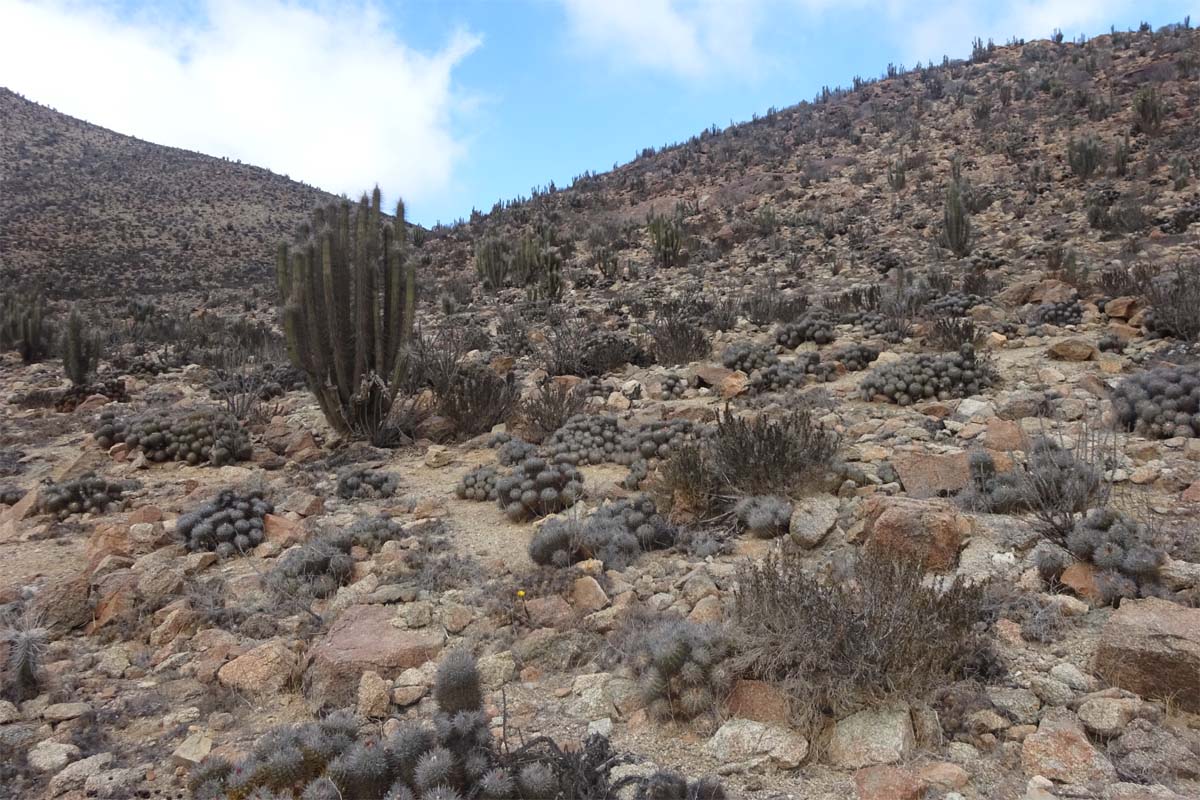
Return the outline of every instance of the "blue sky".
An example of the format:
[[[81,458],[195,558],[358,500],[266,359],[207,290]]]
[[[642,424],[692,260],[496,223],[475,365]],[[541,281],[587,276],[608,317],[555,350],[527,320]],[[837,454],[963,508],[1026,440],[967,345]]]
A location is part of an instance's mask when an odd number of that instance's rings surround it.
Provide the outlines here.
[[[907,0],[412,0],[191,0],[179,4],[92,0],[0,0],[0,27],[7,32],[0,53],[0,83],[59,110],[140,138],[254,163],[336,192],[354,193],[378,181],[389,197],[403,193],[415,222],[447,222],[552,181],[563,187],[584,170],[604,171],[643,148],[685,139],[701,130],[810,98],[824,85],[848,85],[855,75],[876,76],[892,63],[966,56],[973,36],[1004,42],[1011,37],[1041,38],[1058,26],[1070,38],[1135,27],[1144,19],[1159,27],[1190,14],[1200,24],[1200,3],[1111,0],[978,0],[936,4]]]

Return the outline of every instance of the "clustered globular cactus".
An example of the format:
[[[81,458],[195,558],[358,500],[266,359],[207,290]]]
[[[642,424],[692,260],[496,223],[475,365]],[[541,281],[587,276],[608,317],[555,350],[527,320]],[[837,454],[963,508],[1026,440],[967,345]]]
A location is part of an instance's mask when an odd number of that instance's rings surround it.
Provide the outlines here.
[[[740,526],[756,537],[765,539],[774,538],[788,531],[793,509],[791,501],[784,497],[768,495],[742,498],[733,506],[733,514]]]
[[[412,337],[416,303],[416,266],[405,261],[407,229],[401,200],[391,222],[385,221],[381,209],[381,193],[377,186],[369,199],[365,194],[356,206],[344,199],[315,210],[312,222],[300,231],[294,246],[280,245],[277,256],[276,275],[289,354],[293,364],[306,372],[308,383],[328,423],[339,435],[376,437],[384,427],[402,382],[408,359],[405,352]]]
[[[812,342],[818,345],[827,345],[834,341],[835,337],[834,328],[835,322],[828,313],[820,309],[815,309],[808,312],[797,321],[784,324],[776,331],[776,344],[789,349],[794,349],[806,342]]]
[[[734,370],[739,370],[747,374],[759,369],[763,369],[779,362],[778,356],[767,347],[746,342],[737,342],[727,347],[722,353],[721,360],[724,367]]]
[[[504,440],[499,442],[497,448],[497,457],[500,464],[504,466],[511,466],[534,454],[537,450],[537,446],[518,437],[514,437],[509,434],[504,434]]]
[[[497,483],[499,476],[495,468],[490,466],[481,466],[466,473],[456,487],[456,494],[460,499],[471,500],[479,502],[497,500]]]
[[[663,377],[660,386],[660,392],[663,398],[682,398],[687,388],[687,381],[676,373],[669,373]]]
[[[983,299],[977,295],[964,293],[960,290],[952,290],[932,298],[925,306],[925,311],[932,317],[962,317],[967,316],[972,308],[983,303]]]
[[[810,375],[822,382],[828,382],[836,379],[837,367],[833,362],[822,362],[818,354],[810,352],[798,355],[795,361],[774,363],[765,368],[753,371],[749,377],[749,391],[754,394],[776,392],[803,386]]]
[[[231,490],[222,490],[215,499],[204,504],[194,511],[181,515],[176,522],[176,531],[183,536],[189,551],[212,550],[223,558],[245,553],[264,541],[264,521],[266,516],[274,512],[274,506],[262,496],[260,489],[242,493]]]
[[[511,521],[517,522],[557,513],[571,507],[583,496],[583,475],[571,465],[558,463],[553,464],[541,457],[529,457],[513,468],[512,473],[496,481],[497,503]]]
[[[404,529],[395,521],[385,517],[363,518],[346,528],[328,531],[284,552],[267,575],[267,586],[281,596],[324,598],[332,595],[352,578],[354,563],[351,553],[352,546],[357,545],[372,553],[378,551],[385,542],[404,537]]]
[[[131,484],[117,481],[110,481],[90,473],[77,479],[47,485],[42,491],[40,499],[40,507],[43,512],[55,515],[57,519],[62,520],[74,514],[93,513],[98,514],[111,513],[124,509],[127,505],[122,495],[131,488]]]
[[[649,776],[636,793],[635,800],[727,800],[727,795],[722,785],[714,779],[702,778],[691,782],[677,773],[666,771],[658,771]]]
[[[557,518],[546,521],[538,530],[529,546],[530,559],[541,565],[565,567],[583,560],[596,559],[602,561],[607,569],[624,569],[635,560],[642,551],[670,547],[675,543],[677,530],[659,514],[652,499],[644,495],[627,500],[619,500],[603,505],[590,516],[582,518]]]
[[[1094,509],[1078,521],[1066,540],[1067,549],[1078,559],[1090,563],[1100,570],[1095,582],[1103,603],[1116,606],[1122,599],[1142,597],[1171,597],[1171,593],[1160,581],[1160,570],[1167,560],[1167,554],[1147,527],[1120,513],[1107,509]]]
[[[1036,307],[1030,314],[1029,323],[1035,325],[1042,325],[1046,324],[1060,326],[1077,325],[1081,323],[1083,310],[1078,298],[1073,298],[1068,300],[1044,303]]]
[[[398,476],[387,471],[359,468],[344,470],[338,477],[337,486],[337,495],[343,499],[369,499],[388,498],[394,496],[399,484]]]
[[[840,349],[831,355],[830,360],[843,366],[846,371],[860,371],[865,369],[879,357],[880,351],[876,348],[865,345],[859,344]]]
[[[0,505],[14,506],[25,496],[26,491],[18,487],[5,485],[0,487]]]
[[[641,459],[665,458],[677,446],[694,436],[694,424],[687,420],[652,421],[632,430],[623,430],[615,417],[606,415],[576,415],[550,437],[541,449],[554,461],[579,466],[591,464],[612,463],[628,466]]]
[[[1141,433],[1151,438],[1200,437],[1200,364],[1190,364],[1157,368],[1133,375],[1119,383],[1113,393],[1112,404],[1117,421],[1124,429]]]
[[[193,466],[203,464],[221,466],[250,459],[252,449],[248,434],[233,415],[216,411],[197,411],[176,415],[167,410],[157,410],[129,419],[120,418],[115,411],[104,410],[100,415],[95,437],[100,447],[109,448],[115,443],[124,442],[131,451],[140,449],[148,460],[155,462],[183,461]]]
[[[731,674],[725,662],[732,649],[719,628],[673,617],[665,617],[631,637],[631,666],[637,676],[640,692],[650,714],[658,720],[690,719],[705,713],[715,713],[730,684]]]
[[[995,370],[977,355],[973,345],[964,344],[957,353],[936,355],[921,354],[878,367],[869,373],[862,381],[860,388],[863,399],[870,400],[879,395],[899,405],[910,405],[919,401],[936,399],[943,400],[974,395],[993,384],[996,378]]]
[[[1009,514],[1029,509],[1030,500],[1021,484],[1018,473],[1012,471],[998,474],[994,458],[987,450],[976,449],[969,452],[968,459],[969,484],[960,495],[959,499],[963,506],[972,510],[988,513]]]

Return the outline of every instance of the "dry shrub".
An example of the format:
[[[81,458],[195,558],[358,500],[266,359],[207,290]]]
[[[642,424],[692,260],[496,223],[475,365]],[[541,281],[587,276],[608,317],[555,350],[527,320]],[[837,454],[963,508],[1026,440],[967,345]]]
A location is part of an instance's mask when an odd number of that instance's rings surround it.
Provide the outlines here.
[[[519,397],[519,391],[512,374],[502,377],[483,366],[471,366],[460,369],[450,382],[446,389],[438,393],[438,412],[453,425],[457,433],[473,436],[489,431],[496,425],[507,420],[513,413]]]
[[[586,394],[579,385],[572,386],[556,381],[548,381],[519,403],[518,414],[525,437],[529,442],[539,443],[563,426],[568,419],[582,411],[587,398]]]
[[[751,419],[731,415],[727,406],[724,418],[718,423],[715,435],[708,443],[715,472],[730,493],[741,495],[785,495],[797,488],[816,471],[831,464],[838,450],[839,437],[820,423],[810,408],[804,406],[776,420],[760,415]]]
[[[709,337],[704,329],[685,318],[680,311],[668,313],[653,323],[649,328],[654,359],[657,363],[665,365],[681,365],[706,358],[710,351]]]
[[[862,553],[855,567],[853,580],[822,580],[805,570],[801,548],[785,544],[759,563],[747,564],[739,575],[736,608],[734,667],[745,675],[781,684],[795,699],[794,709],[801,723],[814,728],[822,714],[840,718],[861,708],[891,700],[923,698],[934,688],[975,670],[990,653],[985,634],[984,587],[957,582],[944,589],[924,585],[921,565],[870,548]]]

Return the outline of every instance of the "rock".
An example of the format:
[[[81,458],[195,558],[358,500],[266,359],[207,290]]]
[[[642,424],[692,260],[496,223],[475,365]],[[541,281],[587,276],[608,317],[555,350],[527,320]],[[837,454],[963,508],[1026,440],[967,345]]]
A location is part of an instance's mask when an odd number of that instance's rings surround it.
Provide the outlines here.
[[[607,737],[611,736],[613,729],[613,723],[612,719],[608,717],[589,722],[587,730],[588,736],[594,735],[598,735]]]
[[[825,494],[799,499],[795,504],[789,524],[789,534],[794,541],[806,548],[810,549],[819,545],[836,524],[839,510],[838,498]]]
[[[305,691],[311,705],[317,709],[346,706],[353,703],[361,674],[369,669],[385,677],[393,677],[405,669],[420,666],[437,657],[444,645],[444,634],[431,629],[403,630],[392,624],[393,610],[386,606],[361,605],[350,607],[338,617],[325,635],[310,649],[304,676]]]
[[[22,717],[16,706],[12,703],[6,700],[0,700],[0,725],[4,725],[19,721]]]
[[[53,633],[62,634],[83,626],[93,619],[93,610],[89,604],[90,587],[87,574],[83,574],[51,580],[38,591],[31,604],[31,614],[41,620],[40,626],[51,629]]]
[[[1191,779],[1200,779],[1200,733],[1193,731],[1183,731],[1156,725],[1147,719],[1133,719],[1119,736],[1108,743],[1108,754],[1123,775],[1131,775],[1147,781],[1168,782],[1176,778]]]
[[[179,765],[189,769],[193,768],[205,759],[211,751],[213,746],[212,738],[202,732],[196,732],[189,735],[172,753],[172,759]]]
[[[575,580],[572,592],[572,604],[586,613],[597,611],[609,605],[609,598],[595,578],[589,575],[585,575]]]
[[[917,775],[921,783],[925,786],[944,791],[958,790],[966,787],[970,780],[970,774],[959,765],[947,762],[933,762],[920,768]]]
[[[70,763],[50,780],[49,791],[51,797],[56,797],[74,791],[82,790],[89,778],[100,773],[114,761],[114,754],[105,752]]]
[[[968,456],[966,452],[943,454],[933,454],[922,451],[903,450],[894,452],[889,460],[898,474],[908,496],[912,498],[924,498],[941,496],[959,491],[967,486],[969,481]]]
[[[531,622],[535,627],[556,627],[569,624],[575,616],[569,604],[558,594],[526,600],[524,607],[528,614]]]
[[[859,712],[836,723],[828,745],[827,753],[831,763],[839,767],[853,769],[874,765],[895,763],[907,757],[915,749],[915,737],[908,708],[902,707],[894,709],[870,709]]]
[[[447,446],[435,444],[429,446],[424,455],[424,462],[427,467],[436,469],[448,466],[454,462],[454,454]]]
[[[613,391],[608,396],[605,403],[606,408],[615,411],[626,411],[632,407],[632,401],[625,394],[620,391]]]
[[[1047,355],[1053,359],[1065,361],[1079,362],[1095,360],[1099,355],[1099,349],[1092,343],[1080,338],[1069,338],[1054,343],[1047,350]]]
[[[714,365],[706,365],[696,368],[693,374],[699,385],[713,388],[720,387],[734,373],[730,369]]]
[[[1115,319],[1126,320],[1133,316],[1136,310],[1139,301],[1137,297],[1129,296],[1122,296],[1108,301],[1104,306],[1104,313],[1111,318]]]
[[[692,572],[684,581],[682,585],[682,596],[689,604],[694,604],[708,596],[719,597],[719,589],[709,574],[701,568]]]
[[[357,695],[357,714],[364,719],[380,719],[386,717],[390,708],[391,700],[390,696],[391,682],[384,679],[376,672],[368,670],[364,672],[360,678]]]
[[[74,703],[62,703],[49,705],[42,712],[42,718],[48,722],[58,723],[84,716],[91,712],[91,707],[86,703],[76,702]]]
[[[264,536],[267,541],[273,542],[284,548],[290,547],[303,541],[305,537],[303,528],[299,522],[286,517],[274,514],[267,514],[263,521],[263,528]]]
[[[1108,787],[1104,796],[1104,800],[1187,800],[1184,796],[1180,795],[1161,785],[1146,785],[1131,783],[1117,783]]]
[[[729,716],[758,722],[782,725],[787,725],[790,715],[790,700],[787,694],[772,684],[756,680],[738,680],[734,685],[726,701],[726,709]]]
[[[1200,609],[1189,608],[1161,599],[1125,600],[1104,625],[1094,663],[1095,671],[1110,684],[1126,689],[1144,697],[1170,699],[1185,711],[1200,712]]]
[[[1038,720],[1038,713],[1041,706],[1041,702],[1035,693],[1027,689],[1018,688],[988,687],[985,692],[993,705],[1006,713],[1017,724],[1035,724]]]
[[[635,682],[629,679],[618,677],[606,672],[578,675],[572,685],[572,690],[576,697],[569,705],[569,711],[572,715],[589,719],[596,719],[612,716],[627,717],[639,707],[640,699]]]
[[[124,800],[134,796],[135,787],[144,780],[145,774],[144,770],[137,768],[122,768],[104,771],[88,777],[84,785],[84,794],[89,798]]]
[[[688,620],[701,624],[718,624],[724,619],[724,613],[722,605],[718,597],[710,595],[698,600],[688,615]]]
[[[474,613],[470,607],[456,603],[444,605],[440,610],[439,617],[444,627],[452,634],[459,634],[468,627],[474,618]]]
[[[1094,697],[1083,701],[1077,711],[1077,715],[1089,733],[1106,739],[1117,735],[1123,731],[1140,709],[1141,701],[1136,699],[1112,697]]]
[[[859,800],[920,800],[924,795],[924,788],[921,781],[906,770],[888,766],[872,766],[858,770],[855,774],[855,786]]]
[[[1026,737],[1022,745],[1022,766],[1027,775],[1041,775],[1061,783],[1092,785],[1102,785],[1116,779],[1116,771],[1108,759],[1091,744],[1082,727],[1069,712],[1048,715],[1042,720],[1037,732]]]
[[[517,677],[517,665],[513,655],[509,650],[485,656],[478,659],[477,668],[483,688],[493,692]]]
[[[1050,676],[1071,688],[1077,691],[1086,692],[1095,691],[1097,684],[1096,680],[1080,671],[1075,665],[1067,662],[1061,662],[1050,669]]]
[[[298,672],[300,659],[284,640],[271,640],[250,650],[222,666],[217,673],[218,680],[222,685],[253,696],[265,696],[279,694],[293,684]]]
[[[924,500],[876,495],[866,501],[863,508],[865,519],[864,535],[875,545],[883,548],[885,552],[918,559],[928,569],[936,571],[950,570],[957,562],[959,549],[972,530],[971,522],[945,500]]]
[[[724,399],[728,400],[745,393],[749,386],[749,377],[743,372],[739,370],[731,373],[722,380],[719,387],[720,396]]]
[[[26,758],[29,767],[37,772],[48,773],[57,773],[80,756],[80,749],[75,745],[57,742],[52,740],[45,740],[40,742],[28,751]]]
[[[705,750],[725,764],[747,762],[756,765],[766,762],[783,769],[793,769],[801,764],[808,753],[809,745],[807,739],[783,726],[735,718],[725,722],[705,745]]]

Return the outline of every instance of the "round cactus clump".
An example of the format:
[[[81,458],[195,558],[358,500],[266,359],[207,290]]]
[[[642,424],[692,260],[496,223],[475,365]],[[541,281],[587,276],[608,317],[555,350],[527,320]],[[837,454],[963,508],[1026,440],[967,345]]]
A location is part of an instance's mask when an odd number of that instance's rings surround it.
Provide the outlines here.
[[[1117,385],[1112,396],[1113,411],[1117,421],[1125,430],[1136,431],[1148,437],[1157,439],[1174,437],[1193,438],[1200,436],[1200,363],[1157,368],[1132,375]]]
[[[664,376],[660,385],[660,394],[665,399],[675,399],[682,398],[685,392],[688,387],[685,379],[677,374],[673,373],[669,373]]]
[[[248,434],[233,415],[217,411],[197,411],[178,416],[167,410],[155,410],[129,420],[118,418],[114,412],[101,412],[95,436],[97,443],[106,448],[123,441],[132,450],[141,449],[147,460],[155,462],[180,461],[193,465],[208,464],[222,467],[251,457],[251,446]]]
[[[831,361],[842,364],[846,371],[860,371],[865,369],[879,357],[880,351],[876,348],[860,344],[838,350],[830,357]]]
[[[664,459],[670,456],[674,449],[695,437],[695,426],[690,420],[682,419],[656,420],[644,423],[633,430],[626,432],[621,441],[621,448],[615,460],[619,465],[630,466],[640,460]]]
[[[779,362],[778,356],[767,347],[746,342],[737,342],[726,348],[722,354],[721,360],[723,366],[729,369],[742,371],[748,375],[759,369],[764,369],[771,365]]]
[[[804,385],[808,374],[807,369],[808,361],[804,358],[801,362],[793,363],[777,363],[751,373],[749,380],[749,390],[754,394],[782,391]],[[821,363],[816,353],[805,354],[814,357],[817,364]]]
[[[716,714],[732,675],[725,663],[732,647],[717,627],[666,617],[635,637],[631,645],[631,665],[637,677],[641,695],[650,714],[658,720],[690,719],[703,714]]]
[[[0,486],[0,505],[14,506],[25,496],[26,492],[18,487],[5,485],[7,486]]]
[[[542,457],[529,457],[515,466],[511,474],[498,479],[496,484],[497,504],[511,521],[518,522],[557,513],[571,507],[583,496],[583,475],[573,465],[562,463],[551,463]]]
[[[937,355],[921,354],[878,367],[865,376],[859,388],[865,401],[881,396],[894,403],[907,405],[924,400],[942,400],[971,396],[992,385],[996,376],[990,365],[978,357],[972,344],[963,344],[958,352]]]
[[[376,499],[393,497],[399,485],[399,477],[393,473],[380,470],[358,468],[344,471],[339,475],[337,485],[337,495],[343,499]]]
[[[582,414],[573,416],[545,442],[543,449],[547,456],[556,462],[579,466],[612,462],[621,451],[622,434],[616,417],[609,415],[591,415]]]
[[[518,437],[510,437],[497,447],[497,457],[500,464],[504,466],[511,466],[534,454],[537,450],[537,446]]]
[[[42,490],[40,498],[40,507],[43,513],[53,514],[58,520],[63,520],[73,515],[89,513],[98,514],[113,513],[124,509],[127,505],[123,495],[130,488],[129,484],[105,479],[90,473],[76,479],[50,484]]]
[[[830,316],[823,312],[817,311],[810,311],[797,321],[784,324],[776,331],[776,344],[789,349],[794,349],[806,342],[812,342],[818,345],[827,345],[835,340],[834,322]]]
[[[741,499],[734,505],[733,514],[741,527],[757,538],[769,539],[779,536],[788,531],[793,509],[792,503],[786,498],[772,495],[766,496],[752,496]]]
[[[460,480],[455,490],[457,496],[461,499],[480,502],[487,501],[495,501],[497,497],[497,481],[499,477],[496,468],[489,466],[481,466],[466,473]]]
[[[1033,309],[1028,318],[1029,323],[1035,325],[1053,325],[1061,327],[1081,324],[1083,310],[1078,298],[1074,299],[1044,303]]]
[[[181,515],[176,522],[176,531],[182,536],[189,552],[213,551],[223,558],[245,553],[263,542],[265,517],[275,511],[273,506],[258,489],[243,493],[232,490],[223,490],[212,500],[205,503],[193,511]]]
[[[1160,570],[1167,560],[1167,553],[1148,527],[1118,512],[1107,509],[1093,509],[1077,522],[1073,531],[1067,536],[1066,545],[1071,554],[1080,560],[1090,563],[1100,571],[1095,583],[1103,603],[1116,606],[1122,599],[1153,597],[1169,597],[1171,593],[1160,581]]]
[[[979,296],[965,293],[959,290],[951,290],[932,299],[926,304],[925,309],[931,316],[940,317],[966,317],[974,307],[980,305],[984,302]]]

